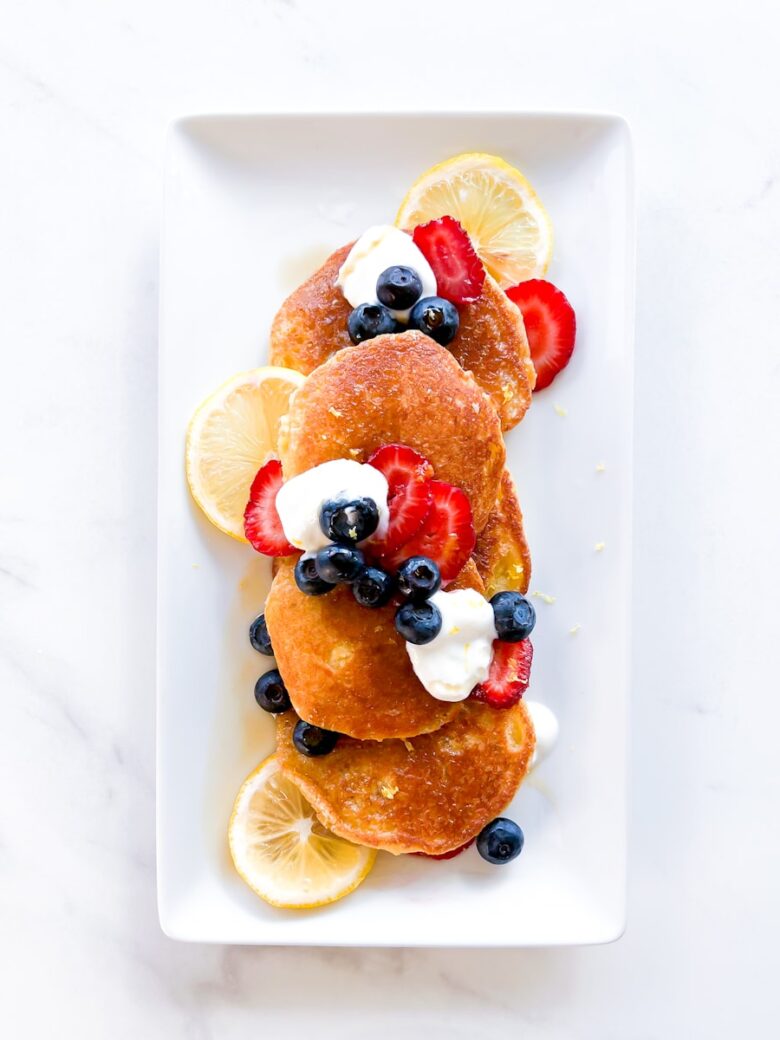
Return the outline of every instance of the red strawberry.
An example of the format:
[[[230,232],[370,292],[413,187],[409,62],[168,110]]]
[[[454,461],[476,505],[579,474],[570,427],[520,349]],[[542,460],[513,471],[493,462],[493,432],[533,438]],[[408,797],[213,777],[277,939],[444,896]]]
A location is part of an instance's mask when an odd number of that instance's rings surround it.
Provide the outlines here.
[[[387,531],[383,539],[374,538],[366,545],[366,549],[375,556],[383,558],[393,555],[419,531],[431,508],[432,501],[431,480],[413,480],[405,485],[399,485],[394,493],[388,498],[389,520]]]
[[[396,444],[388,444],[376,450],[368,459],[367,463],[382,472],[388,482],[392,494],[401,486],[413,480],[424,480],[433,476],[433,468],[424,456],[408,446]]]
[[[251,486],[249,500],[244,515],[244,525],[245,535],[255,550],[267,556],[279,557],[290,555],[298,551],[294,546],[289,543],[284,533],[276,506],[276,495],[283,482],[282,467],[280,460],[270,459],[258,472]]]
[[[456,219],[450,216],[445,216],[414,228],[413,240],[428,261],[436,277],[438,295],[459,306],[474,301],[480,297],[484,283],[485,273],[482,263],[473,247],[466,231]]]
[[[554,378],[568,363],[575,345],[576,319],[574,311],[564,294],[551,283],[541,279],[532,279],[507,289],[506,293],[522,312],[532,359],[537,375],[535,390],[540,390],[548,386]]]
[[[508,708],[518,703],[529,686],[531,665],[533,656],[533,648],[529,638],[520,642],[514,643],[497,640],[493,641],[493,655],[488,678],[472,690],[472,696],[495,708]]]
[[[376,558],[383,558],[394,553],[419,530],[431,507],[432,497],[429,478],[433,473],[433,469],[425,458],[413,449],[403,445],[391,444],[379,449],[368,459],[368,463],[381,471],[386,477],[389,487],[389,522],[387,531],[383,539],[374,538],[365,547],[369,554]]]
[[[396,566],[405,559],[414,555],[423,555],[435,561],[439,566],[442,580],[446,582],[455,578],[471,555],[476,541],[470,504],[467,496],[461,489],[443,482],[432,480],[429,484],[433,498],[429,513],[417,533],[400,548],[389,562]]]
[[[421,852],[412,853],[418,856],[435,860],[448,860],[454,858],[459,855],[471,846],[476,839],[472,838],[460,846],[443,854],[434,855]]]

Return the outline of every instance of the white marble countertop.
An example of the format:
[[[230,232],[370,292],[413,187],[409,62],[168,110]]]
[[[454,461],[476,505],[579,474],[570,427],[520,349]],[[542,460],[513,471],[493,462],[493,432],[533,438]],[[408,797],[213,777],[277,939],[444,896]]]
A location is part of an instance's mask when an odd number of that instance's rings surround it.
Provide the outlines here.
[[[4,709],[0,737],[0,984],[3,1034],[10,1037],[117,1038],[484,1036],[611,1038],[766,1036],[776,1029],[780,754],[778,601],[780,448],[780,17],[764,3],[595,4],[319,3],[309,0],[205,2],[5,0],[0,11],[0,298],[2,481],[0,485],[0,680]],[[606,948],[517,952],[280,950],[184,946],[163,938],[156,919],[154,868],[154,620],[157,259],[163,134],[169,119],[191,111],[351,108],[580,108],[621,111],[634,126],[640,189],[637,333],[635,631],[628,931],[621,941]]]

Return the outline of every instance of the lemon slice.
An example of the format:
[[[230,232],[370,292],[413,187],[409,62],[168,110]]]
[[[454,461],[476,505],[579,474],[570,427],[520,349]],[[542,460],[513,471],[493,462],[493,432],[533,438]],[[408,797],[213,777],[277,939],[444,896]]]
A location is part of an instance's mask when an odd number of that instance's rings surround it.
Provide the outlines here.
[[[528,279],[540,277],[545,273],[552,255],[553,235],[551,223],[533,188],[523,174],[498,157],[482,153],[464,153],[432,167],[418,178],[403,200],[396,219],[397,226],[409,230],[417,225],[450,214],[463,225],[487,270],[503,288]]]
[[[244,782],[235,801],[228,832],[230,850],[237,872],[255,893],[274,906],[295,909],[308,909],[331,903],[349,894],[364,880],[374,864],[376,851],[338,838],[322,826],[297,787],[282,774],[275,756],[270,756]]]
[[[199,406],[193,416],[187,433],[186,454],[186,473],[192,495],[209,520],[222,531],[244,542],[243,516],[252,482],[258,470],[269,457],[276,454],[280,422],[288,410],[291,394],[306,381],[303,375],[293,370],[276,367],[264,367],[236,375]]]

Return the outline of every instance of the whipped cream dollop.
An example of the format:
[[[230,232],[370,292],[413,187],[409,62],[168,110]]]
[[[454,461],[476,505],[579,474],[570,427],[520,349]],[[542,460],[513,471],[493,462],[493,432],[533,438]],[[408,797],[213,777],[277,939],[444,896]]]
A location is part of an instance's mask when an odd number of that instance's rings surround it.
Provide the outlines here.
[[[526,700],[525,704],[531,718],[536,736],[536,745],[530,763],[530,768],[534,768],[549,755],[557,742],[559,733],[559,726],[557,718],[550,708],[539,702]]]
[[[496,635],[492,605],[475,589],[460,589],[451,591],[439,591],[430,597],[430,602],[437,606],[442,616],[442,629],[432,641],[423,645],[405,644],[416,676],[429,694],[438,700],[452,702],[466,699],[474,687],[487,678],[492,660],[492,645]]]
[[[389,519],[388,500],[388,484],[384,475],[372,466],[347,459],[337,459],[319,465],[286,481],[276,495],[276,506],[285,536],[291,544],[307,552],[314,552],[331,543],[319,525],[319,514],[322,506],[327,500],[370,498],[376,503],[379,515],[379,523],[375,535],[380,538],[386,533]]]
[[[410,235],[391,225],[377,225],[368,228],[355,243],[339,271],[336,283],[349,303],[353,308],[365,303],[378,303],[376,289],[378,277],[388,268],[397,265],[413,268],[420,277],[422,284],[422,297],[437,295],[437,284],[435,276],[427,260]],[[406,323],[410,313],[408,309],[401,311],[391,310],[396,320]]]

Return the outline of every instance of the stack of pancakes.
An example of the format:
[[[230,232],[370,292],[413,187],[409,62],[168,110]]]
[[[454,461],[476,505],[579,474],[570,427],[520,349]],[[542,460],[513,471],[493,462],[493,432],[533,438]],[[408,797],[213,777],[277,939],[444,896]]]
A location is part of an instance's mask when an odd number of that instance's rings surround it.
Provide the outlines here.
[[[395,631],[393,605],[369,611],[355,602],[348,586],[321,597],[303,596],[293,580],[294,559],[279,563],[264,611],[277,662],[294,709],[277,719],[278,760],[284,773],[299,786],[324,824],[340,837],[395,853],[444,854],[467,842],[506,807],[526,773],[535,742],[532,724],[522,703],[503,711],[472,700],[454,704],[432,698],[415,677],[402,637]],[[480,299],[461,308],[459,333],[447,349],[415,330],[381,337],[352,346],[346,329],[350,306],[334,283],[350,246],[343,247],[286,300],[274,321],[271,338],[271,363],[301,371],[309,377],[294,396],[280,435],[280,454],[286,479],[332,459],[347,458],[363,462],[383,444],[400,443],[416,449],[432,463],[436,478],[459,486],[469,495],[477,538],[474,554],[450,588],[471,587],[488,596],[504,588],[526,592],[531,570],[516,490],[506,468],[502,432],[519,423],[528,407],[535,379],[521,313],[488,275]],[[297,717],[344,735],[330,755],[308,758],[297,751],[291,739]]]

